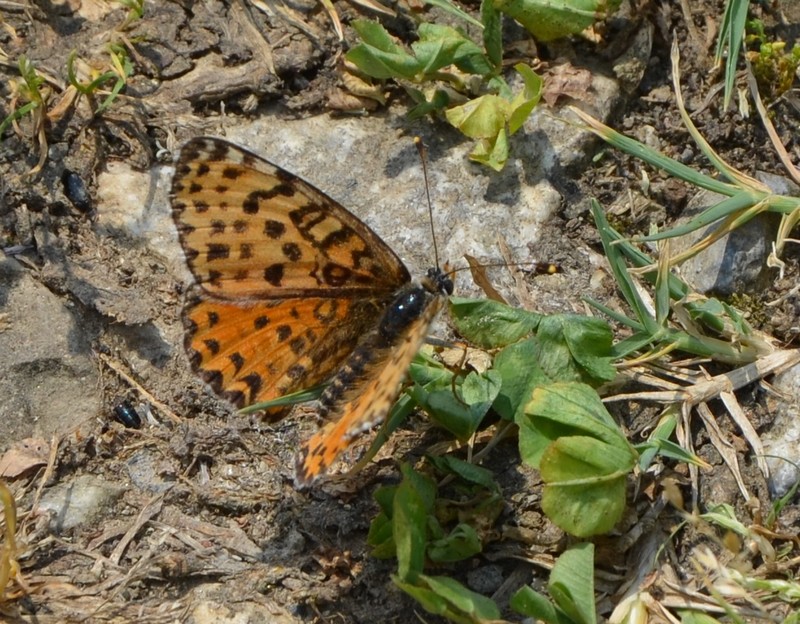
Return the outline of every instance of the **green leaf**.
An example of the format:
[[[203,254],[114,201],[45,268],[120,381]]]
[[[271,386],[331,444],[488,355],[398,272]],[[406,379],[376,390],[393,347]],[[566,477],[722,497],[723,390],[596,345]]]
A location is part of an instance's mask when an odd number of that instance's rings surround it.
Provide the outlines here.
[[[471,406],[486,404],[488,408],[497,396],[501,380],[500,374],[493,370],[489,370],[482,374],[475,371],[470,372],[464,380],[461,386],[462,400]]]
[[[435,615],[445,616],[450,613],[450,606],[447,600],[434,591],[426,587],[404,582],[396,575],[392,575],[393,582],[402,590],[413,598],[427,611]],[[457,618],[451,618],[453,621],[461,623],[468,623],[472,621],[464,616]]]
[[[429,457],[429,459],[441,472],[448,472],[455,475],[468,482],[479,485],[491,491],[499,492],[499,487],[494,478],[492,471],[474,464],[457,458],[451,455]]]
[[[593,438],[579,436],[562,437],[546,448],[540,463],[541,476],[545,484],[542,496],[542,509],[555,524],[570,534],[580,537],[587,537],[610,532],[621,517],[625,507],[626,479],[633,463],[631,455],[626,456],[618,450]]]
[[[612,344],[613,337],[609,325],[600,318],[572,315],[560,316],[561,325],[564,339],[567,345],[572,359],[580,373],[583,381],[593,386],[613,380],[616,375],[616,369],[611,363],[613,359]]]
[[[424,74],[430,74],[439,69],[448,65],[453,64],[464,72],[478,75],[485,75],[491,73],[494,69],[484,53],[483,49],[459,30],[451,27],[437,24],[423,23],[419,26],[418,33],[420,38],[419,42],[412,44],[412,48],[425,67]],[[437,63],[429,63],[427,59],[431,51],[437,51],[434,57],[442,59]]]
[[[436,24],[421,23],[418,30],[419,40],[413,43],[411,47],[420,65],[420,72],[427,75],[433,73],[444,67],[462,62],[467,62],[471,57],[484,55],[482,49],[455,28]]]
[[[753,334],[753,330],[741,313],[730,305],[717,299],[699,299],[686,305],[686,309],[689,313],[691,319],[699,322],[708,328],[719,333],[728,330],[739,336],[749,336]],[[730,326],[730,331],[726,326]]]
[[[9,126],[15,121],[22,118],[32,111],[40,107],[39,101],[31,101],[11,112],[0,124],[0,138],[1,138]]]
[[[476,531],[469,524],[459,523],[446,537],[431,542],[428,547],[427,554],[431,561],[438,563],[447,563],[461,561],[480,553],[482,549],[482,543]]]
[[[539,76],[528,66],[520,62],[514,66],[518,73],[522,76],[524,83],[524,89],[514,97],[511,103],[511,113],[508,121],[509,127],[509,134],[512,135],[520,129],[541,98],[544,83],[543,79]]]
[[[416,384],[429,390],[442,389],[452,386],[453,373],[448,369],[439,361],[432,358],[423,351],[422,351],[415,356],[409,368],[409,377]]]
[[[612,335],[608,324],[601,319],[575,315],[554,315],[541,318],[536,335],[541,342],[541,348],[539,364],[552,379],[567,381],[574,380],[596,385],[612,380],[617,372],[611,364]]]
[[[508,159],[510,149],[506,130],[503,127],[494,138],[479,139],[469,156],[470,160],[490,167],[496,171],[501,171]]]
[[[470,342],[486,349],[501,347],[515,342],[535,331],[543,315],[511,307],[505,304],[493,301],[450,297],[449,313],[458,333]]]
[[[545,382],[534,387],[529,395],[531,399],[515,416],[515,421],[519,427],[519,445],[522,461],[531,466],[541,469],[544,453],[554,443],[568,436],[578,436],[582,438],[595,439],[621,452],[624,457],[634,452],[592,388],[579,383],[559,383]]]
[[[380,23],[372,20],[356,19],[351,24],[363,42],[367,45],[383,52],[398,55],[406,54],[404,48],[398,44]]]
[[[595,391],[587,385],[571,383],[556,383],[535,389],[525,411],[517,419],[520,429],[520,450],[523,461],[539,468],[545,486],[542,501],[542,508],[551,520],[567,532],[582,537],[609,531],[619,519],[624,509],[626,478],[636,462],[636,453],[605,409]]]
[[[494,0],[495,7],[519,22],[540,41],[549,41],[572,34],[579,33],[618,8],[621,0]]]
[[[246,414],[273,409],[277,407],[283,407],[293,405],[318,399],[324,391],[326,384],[319,384],[310,388],[304,389],[264,402],[254,404],[239,410],[239,414]]]
[[[493,405],[494,409],[502,418],[519,422],[517,416],[523,409],[530,399],[534,388],[551,382],[551,380],[538,365],[537,358],[539,351],[537,343],[534,339],[528,339],[509,346],[502,350],[495,358],[494,367],[501,375],[501,389]],[[522,449],[523,435],[520,431],[520,444]]]
[[[388,559],[396,556],[396,547],[394,542],[392,524],[391,518],[383,513],[381,513],[372,520],[367,538],[367,542],[372,548],[371,555],[378,559]]]
[[[765,199],[764,193],[747,189],[739,192],[721,201],[714,205],[704,209],[696,216],[685,223],[667,230],[661,231],[654,234],[637,238],[637,242],[653,242],[670,238],[677,238],[706,227],[723,219],[757,205]],[[757,215],[755,210],[751,218]]]
[[[500,612],[496,604],[490,599],[480,594],[469,590],[452,578],[440,576],[432,576],[421,575],[420,579],[433,591],[447,600],[447,602],[459,611],[470,616],[475,620],[495,620],[500,618]]]
[[[679,613],[681,618],[680,620],[681,624],[721,624],[720,620],[701,612],[686,610],[680,610]],[[784,624],[789,624],[789,620],[785,620]]]
[[[735,511],[731,505],[722,502],[721,504],[711,505],[709,511],[700,515],[702,519],[732,531],[743,537],[749,537],[749,530],[736,516]]]
[[[544,431],[551,435],[553,440],[566,435],[588,435],[617,448],[628,450],[632,448],[616,423],[608,412],[594,389],[585,384],[564,382],[556,382],[535,389],[525,410],[526,414],[539,420]]]
[[[496,75],[489,78],[486,83],[486,90],[497,94],[503,98],[510,101],[512,99],[513,95],[510,88],[502,76]]]
[[[659,152],[602,124],[589,116],[573,108],[572,110],[587,124],[587,129],[596,134],[602,139],[615,147],[660,169],[693,185],[731,197],[742,189],[738,186],[724,182],[709,175],[705,175],[678,161],[670,158]]]
[[[640,455],[639,460],[639,468],[643,473],[647,470],[655,457],[661,444],[667,442],[674,432],[677,425],[679,412],[678,404],[673,404],[665,409],[656,425],[651,432],[647,442],[646,443],[636,447]]]
[[[418,74],[421,68],[419,61],[409,54],[400,46],[396,44],[389,34],[379,23],[366,20],[355,20],[352,25],[363,41],[351,49],[346,55],[347,60],[353,63],[364,73],[374,78],[385,79],[403,77],[411,80]]]
[[[373,496],[381,509],[381,513],[371,522],[367,539],[367,543],[373,547],[372,555],[382,559],[396,557],[396,550],[393,536],[392,519],[394,512],[394,499],[398,486],[385,486],[377,490]]]
[[[408,86],[407,91],[411,97],[418,104],[407,112],[408,118],[412,120],[420,118],[428,114],[443,110],[450,102],[450,96],[447,91],[440,89],[435,89],[427,94],[419,90]]]
[[[715,64],[719,64],[723,58],[723,54],[727,49],[727,57],[725,63],[725,83],[723,109],[727,110],[732,96],[740,50],[745,30],[749,4],[749,0],[727,0],[725,11],[719,30],[719,36],[715,56]]]
[[[393,508],[392,527],[398,562],[398,577],[405,581],[414,582],[423,570],[427,540],[427,519],[433,508],[436,485],[407,465],[402,466],[403,479],[395,494]]]
[[[495,8],[492,0],[482,0],[481,5],[481,21],[484,25],[483,38],[484,45],[489,62],[493,64],[494,68],[499,70],[502,65],[503,46],[502,39],[502,22],[501,15]]]
[[[572,624],[566,616],[560,613],[547,597],[528,586],[524,586],[513,595],[510,601],[510,607],[520,614],[538,619],[550,624]]]
[[[461,440],[466,440],[474,434],[500,391],[501,383],[501,375],[497,371],[489,370],[482,374],[471,372],[456,389],[461,396],[454,396],[452,387],[449,381],[446,387],[435,389],[424,388],[418,385],[409,390],[416,402],[426,410],[437,423],[447,429]]]
[[[590,543],[579,543],[571,546],[565,550],[555,563],[548,584],[548,589],[555,602],[561,610],[569,616],[571,620],[577,624],[595,624],[597,620],[595,604],[594,587],[594,545]]]
[[[496,138],[499,132],[504,129],[506,119],[508,115],[509,103],[501,97],[494,95],[485,95],[469,101],[462,105],[450,108],[445,113],[447,121],[468,137],[475,139],[491,139]]]

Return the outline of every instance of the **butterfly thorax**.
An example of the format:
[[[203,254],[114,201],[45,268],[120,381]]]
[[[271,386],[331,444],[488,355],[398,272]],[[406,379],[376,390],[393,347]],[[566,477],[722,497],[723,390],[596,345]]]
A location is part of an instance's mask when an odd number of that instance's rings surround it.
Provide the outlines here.
[[[451,295],[453,291],[453,284],[451,278],[441,269],[437,267],[428,270],[427,275],[418,283],[412,283],[408,285],[399,292],[384,313],[380,322],[378,333],[388,346],[393,344],[397,337],[403,333],[408,326],[416,321],[432,300],[442,295]]]
[[[431,268],[419,282],[412,282],[401,288],[386,308],[376,328],[364,336],[339,372],[334,377],[320,398],[321,409],[320,416],[324,419],[328,418],[332,407],[343,400],[348,393],[359,386],[360,381],[367,376],[371,367],[386,359],[397,345],[409,339],[415,327],[422,319],[426,327],[439,310],[445,297],[453,293],[453,282],[449,275],[439,268]],[[412,341],[422,340],[425,336],[413,336]],[[420,345],[416,345],[412,349],[415,353]]]

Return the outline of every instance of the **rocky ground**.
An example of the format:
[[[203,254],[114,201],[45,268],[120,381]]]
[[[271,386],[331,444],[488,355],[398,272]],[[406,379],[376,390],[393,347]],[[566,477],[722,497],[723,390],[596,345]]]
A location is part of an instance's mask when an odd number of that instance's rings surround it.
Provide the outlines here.
[[[15,590],[0,607],[6,621],[397,622],[437,621],[392,586],[393,562],[370,558],[365,535],[377,510],[371,495],[377,486],[397,479],[397,458],[416,458],[445,436],[417,417],[384,447],[375,464],[351,480],[299,493],[291,485],[294,452],[316,428],[313,407],[302,406],[276,425],[236,413],[194,377],[184,352],[181,310],[189,276],[170,215],[168,192],[173,157],[184,140],[201,135],[223,136],[308,179],[364,219],[418,274],[434,262],[421,171],[412,137],[419,134],[429,147],[429,178],[439,255],[460,267],[467,253],[489,264],[542,261],[560,265],[556,275],[530,275],[522,287],[500,268],[489,273],[510,298],[539,312],[584,312],[583,294],[619,306],[587,207],[595,196],[630,236],[674,223],[698,204],[697,190],[603,147],[590,134],[564,122],[571,103],[691,167],[710,170],[681,123],[672,89],[669,50],[674,36],[680,45],[684,97],[698,127],[720,155],[742,172],[782,174],[778,158],[757,118],[722,108],[712,64],[722,2],[666,3],[628,2],[595,41],[576,38],[539,47],[540,70],[554,91],[512,141],[513,158],[500,175],[467,161],[468,143],[441,120],[407,120],[408,101],[401,90],[387,87],[388,105],[369,112],[342,111],[341,46],[325,12],[314,2],[267,15],[255,1],[146,3],[144,16],[121,30],[128,10],[99,0],[0,4],[0,117],[21,104],[10,81],[19,80],[18,59],[22,54],[36,66],[50,96],[43,143],[27,117],[5,133],[0,144],[0,466],[20,509],[19,555],[28,596]],[[519,585],[539,581],[566,540],[537,507],[536,476],[519,465],[515,440],[506,440],[489,462],[499,476],[507,504],[497,525],[500,538],[462,572],[462,582],[502,603]],[[776,223],[766,218],[738,244],[755,258],[757,268],[724,296],[740,296],[754,324],[787,350],[797,344],[797,250],[787,245],[782,276],[765,265]],[[718,405],[720,433],[738,459],[751,500],[744,500],[740,486],[698,423],[695,451],[713,467],[700,479],[700,502],[731,503],[744,523],[756,523],[769,512],[772,491],[796,478],[787,472],[780,484],[767,482],[741,432]],[[797,457],[793,378],[788,372],[780,399],[753,384],[737,395],[746,417],[773,453]],[[128,48],[135,70],[110,108],[94,115],[99,101],[69,97],[66,67],[71,52],[97,72],[108,70],[110,43]],[[627,564],[641,555],[611,540],[597,562],[603,571],[601,613],[607,616],[624,592]],[[670,544],[671,564],[683,587],[703,587],[689,557],[708,537],[695,525]],[[800,30],[800,13],[790,2],[758,10],[783,39],[793,43]],[[797,163],[797,110],[789,96],[772,107],[781,142]],[[646,431],[658,411],[634,402],[614,409],[630,431]],[[733,271],[717,256],[685,270],[696,278]],[[681,517],[666,510],[652,534],[664,537]],[[464,270],[455,284],[460,295],[481,295]],[[336,1],[344,25],[366,9]],[[781,527],[797,534],[797,507],[788,507]],[[620,535],[650,507],[639,497]],[[408,36],[409,18],[386,19],[393,33]],[[145,424],[141,429],[122,426],[134,410]],[[432,332],[449,339],[446,318]]]

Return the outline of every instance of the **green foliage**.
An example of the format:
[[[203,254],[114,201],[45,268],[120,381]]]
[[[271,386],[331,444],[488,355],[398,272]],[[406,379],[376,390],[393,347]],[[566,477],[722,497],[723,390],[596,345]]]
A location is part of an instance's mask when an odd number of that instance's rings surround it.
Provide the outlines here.
[[[542,594],[529,587],[522,587],[511,599],[511,607],[520,614],[540,620],[548,624],[594,624],[597,620],[594,598],[594,545],[590,543],[577,543],[565,550],[555,563],[548,582],[548,588],[552,601]]]
[[[0,138],[11,124],[28,115],[39,111],[40,116],[45,108],[48,91],[43,77],[39,74],[31,61],[24,55],[20,55],[18,65],[21,81],[11,81],[11,87],[13,102],[22,102],[22,106],[13,105],[10,113],[0,124]]]
[[[724,100],[724,106],[726,110],[731,100],[735,80],[737,63],[744,35],[749,5],[749,0],[727,0],[726,6],[720,27],[719,37],[715,55],[715,63],[719,65],[726,54],[724,71],[725,77]]]
[[[473,344],[486,349],[509,345],[535,332],[543,316],[539,314],[516,308],[491,300],[451,297],[449,310],[451,319],[458,332]]]
[[[427,410],[432,420],[464,440],[476,432],[489,409],[519,426],[519,447],[523,462],[539,469],[545,484],[542,509],[554,523],[574,535],[587,536],[611,530],[624,509],[626,480],[638,457],[602,404],[593,387],[613,379],[611,331],[603,320],[573,315],[540,316],[493,302],[451,298],[451,315],[461,335],[487,348],[500,348],[490,369],[459,376],[430,358],[418,357],[409,371],[414,384],[408,395]],[[398,567],[395,583],[428,610],[456,622],[474,622],[497,617],[497,605],[448,578],[426,576],[426,566],[454,564],[479,554],[505,502],[490,470],[451,455],[428,457],[424,474],[405,465],[401,484],[377,490],[375,497],[382,510],[371,526],[368,540],[376,557],[397,557]],[[548,610],[558,622],[592,622],[594,610],[591,580],[584,584],[584,573],[572,579],[555,574],[550,591],[557,604]],[[584,570],[586,550],[579,547],[566,556],[557,570]],[[532,605],[548,600],[523,590],[518,600],[522,614]],[[432,479],[433,474],[449,475],[447,490]],[[587,572],[591,576],[591,552]]]
[[[662,249],[657,263],[611,226],[599,204],[592,201],[592,213],[618,287],[633,313],[633,319],[595,302],[588,302],[618,322],[632,329],[632,335],[615,346],[615,354],[621,358],[651,346],[649,356],[675,349],[732,364],[747,364],[774,350],[770,341],[753,330],[739,311],[724,302],[697,296],[670,269],[761,213],[774,212],[782,217],[774,246],[775,254],[779,254],[788,238],[790,232],[800,219],[800,198],[775,194],[760,182],[733,168],[720,158],[698,132],[685,111],[679,97],[679,107],[690,134],[720,175],[716,178],[696,171],[642,144],[611,129],[581,112],[573,109],[592,131],[613,146],[695,186],[722,194],[727,198],[705,209],[685,224],[638,238],[636,242],[659,243]],[[667,241],[671,238],[684,235],[705,228],[711,230],[688,250],[674,257],[669,257]],[[628,268],[628,263],[655,288],[654,310],[644,301]],[[669,322],[676,317],[681,321],[676,328]],[[673,61],[673,71],[677,72],[677,57]]]
[[[404,582],[397,577],[392,577],[395,584],[415,599],[424,608],[430,613],[441,616],[459,624],[477,623],[500,619],[500,612],[496,604],[490,599],[468,589],[453,579],[445,576],[435,576],[419,575],[416,584]]]
[[[446,110],[445,117],[450,124],[457,128],[465,135],[477,141],[476,145],[469,157],[473,160],[499,171],[508,159],[509,153],[508,137],[518,131],[538,103],[543,87],[542,79],[526,65],[519,63],[514,67],[523,79],[524,88],[510,99],[499,95],[487,94]]]
[[[611,13],[619,8],[621,0],[494,0],[494,4],[497,9],[517,21],[540,41],[549,41],[578,33],[590,27],[594,22],[604,19]]]
[[[636,464],[637,454],[606,410],[596,392],[586,385],[575,383],[560,383],[537,388],[518,421],[520,428],[520,450],[523,462],[538,468],[545,484],[541,508],[554,523],[573,535],[584,537],[605,533],[612,529],[624,511],[626,478]]]
[[[771,351],[771,345],[755,332],[737,310],[718,300],[695,296],[687,300],[691,292],[687,284],[667,270],[669,259],[662,255],[660,266],[611,227],[598,203],[593,200],[592,213],[599,231],[605,252],[619,289],[632,311],[634,318],[629,318],[591,299],[585,299],[588,303],[633,330],[632,335],[615,345],[614,354],[622,358],[651,346],[651,353],[674,349],[734,364],[748,363]],[[644,279],[656,287],[654,313],[641,297],[628,267],[628,262],[638,269],[648,269],[643,272]],[[673,327],[670,320],[674,310],[679,310],[687,326]]]
[[[492,369],[481,374],[474,371],[463,377],[456,377],[440,364],[432,361],[423,363],[414,363],[410,369],[410,378],[416,382],[410,391],[410,395],[419,406],[435,416],[436,422],[449,431],[460,440],[465,441],[475,433],[499,394],[502,380],[498,371]],[[435,377],[431,377],[432,372],[437,373]]]
[[[482,545],[476,527],[489,527],[499,515],[503,505],[497,485],[489,471],[454,458],[432,458],[431,465],[441,473],[456,477],[451,491],[458,495],[458,501],[442,497],[434,481],[408,466],[402,466],[403,480],[400,485],[382,488],[376,492],[375,497],[383,512],[372,522],[367,543],[375,548],[374,555],[382,558],[396,556],[398,560],[398,575],[402,580],[413,582],[422,571],[426,562],[451,563],[468,559],[481,551]],[[470,504],[462,504],[462,500],[469,500]]]
[[[449,123],[475,142],[470,159],[500,171],[510,156],[509,138],[520,129],[540,100],[543,85],[542,80],[528,65],[517,63],[514,67],[521,79],[521,86],[515,92],[503,78],[502,14],[515,18],[540,39],[549,40],[582,31],[596,20],[605,17],[610,6],[616,9],[620,0],[499,0],[482,0],[479,22],[447,0],[429,0],[431,4],[482,30],[482,40],[479,44],[459,28],[422,22],[418,29],[418,40],[410,45],[410,50],[396,42],[379,23],[357,19],[351,24],[361,40],[346,55],[347,60],[362,74],[376,80],[396,80],[404,87],[415,104],[408,114],[412,118],[441,112]]]
[[[128,9],[128,11],[124,20],[116,29],[120,31],[123,31],[130,27],[132,23],[142,18],[144,14],[144,8],[145,0],[115,0],[115,1]]]
[[[64,90],[55,104],[48,106],[52,93],[52,88],[25,55],[19,55],[18,67],[21,80],[10,80],[11,100],[11,111],[0,124],[0,141],[10,125],[14,127],[18,134],[22,134],[16,123],[29,114],[31,122],[31,133],[38,148],[38,163],[26,174],[31,177],[41,171],[46,161],[48,152],[48,143],[46,131],[48,121],[52,122],[62,117],[75,103],[80,95],[91,97],[109,80],[114,80],[114,84],[110,93],[101,103],[95,112],[102,112],[110,106],[124,87],[134,68],[125,45],[111,42],[108,46],[111,70],[85,83],[79,81],[75,69],[76,51],[71,52],[67,60],[67,71],[70,87]],[[142,4],[142,0],[130,0],[135,4]]]
[[[487,2],[483,15],[490,27],[484,30],[484,47],[478,45],[460,30],[448,26],[426,23],[421,24],[418,31],[419,39],[407,49],[397,43],[379,23],[358,19],[352,24],[362,41],[347,53],[347,59],[365,75],[378,80],[395,79],[402,83],[416,105],[408,113],[412,119],[431,113],[445,111],[445,118],[464,134],[476,141],[476,146],[469,158],[500,170],[509,156],[508,137],[518,130],[540,99],[542,80],[527,66],[519,64],[515,67],[522,77],[523,87],[515,95],[500,75],[501,59],[500,21]]]
[[[573,315],[556,315],[547,317],[513,308],[497,302],[450,297],[450,314],[457,331],[466,339],[487,349],[501,348],[495,357],[492,368],[483,375],[492,379],[497,390],[491,406],[496,413],[508,420],[515,420],[529,400],[534,389],[543,385],[559,381],[575,381],[597,386],[614,378],[615,370],[611,363],[611,331],[603,320]],[[434,409],[432,416],[438,419],[438,412]],[[445,380],[449,389],[450,378]],[[416,379],[412,366],[412,379]]]
[[[748,57],[752,65],[752,70],[757,82],[760,94],[769,102],[777,99],[791,88],[795,80],[797,70],[800,63],[800,45],[795,44],[790,51],[786,51],[786,43],[782,41],[769,41],[766,36],[761,22],[754,21],[748,23],[748,29],[754,33],[745,37],[748,44],[758,45],[758,52],[749,52]]]
[[[498,488],[489,471],[451,457],[434,460],[433,465],[438,471],[454,477],[453,491],[459,496],[457,500],[445,499],[433,480],[407,465],[402,467],[403,480],[399,485],[382,488],[374,494],[382,512],[371,524],[368,540],[375,556],[383,558],[396,556],[399,569],[392,579],[398,587],[413,597],[429,612],[443,616],[455,622],[474,622],[499,618],[499,609],[490,599],[469,590],[453,579],[444,576],[432,577],[423,573],[426,564],[448,565],[467,559],[482,551],[482,539],[476,527],[491,527],[504,506]]]
[[[104,84],[110,81],[114,82],[110,92],[103,100],[97,108],[95,114],[100,113],[109,107],[117,97],[126,84],[127,79],[132,75],[134,67],[126,48],[120,44],[108,44],[111,69],[95,77],[88,82],[81,82],[77,76],[75,69],[75,61],[77,57],[77,52],[73,50],[68,57],[67,64],[68,81],[82,95],[92,98]]]

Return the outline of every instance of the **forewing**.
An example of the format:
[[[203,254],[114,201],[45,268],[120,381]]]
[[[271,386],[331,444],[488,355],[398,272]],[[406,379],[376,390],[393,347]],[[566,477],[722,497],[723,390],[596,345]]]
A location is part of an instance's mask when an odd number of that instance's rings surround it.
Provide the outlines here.
[[[194,370],[221,396],[240,408],[251,404],[270,400],[321,382],[339,367],[374,321],[378,303],[365,299],[304,298],[261,301],[246,305],[201,296],[188,303],[184,311],[186,330],[186,345]]]
[[[443,296],[435,296],[423,310],[420,315],[394,343],[375,352],[366,371],[358,383],[351,386],[334,412],[330,413],[331,421],[326,424],[302,446],[297,458],[295,484],[297,488],[307,487],[333,464],[339,455],[353,443],[361,434],[382,422],[396,399],[409,365],[422,344],[433,320],[443,304]]]
[[[180,153],[172,186],[173,215],[189,267],[197,281],[208,294],[227,300],[354,296],[394,291],[410,279],[406,268],[390,248],[367,226],[335,201],[303,180],[251,153],[225,141],[213,138],[195,138],[185,144]]]

